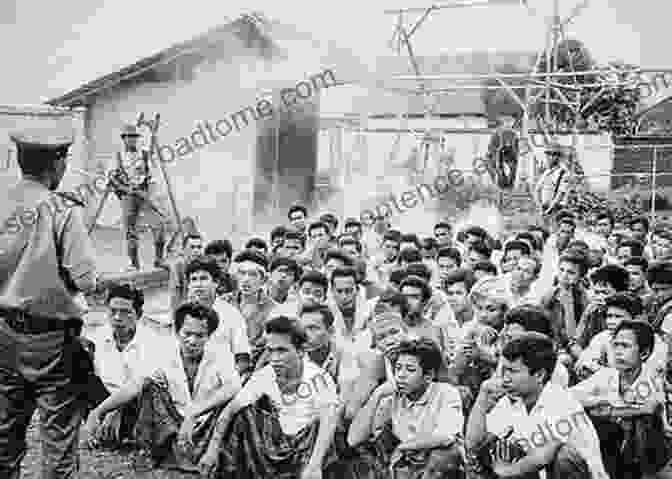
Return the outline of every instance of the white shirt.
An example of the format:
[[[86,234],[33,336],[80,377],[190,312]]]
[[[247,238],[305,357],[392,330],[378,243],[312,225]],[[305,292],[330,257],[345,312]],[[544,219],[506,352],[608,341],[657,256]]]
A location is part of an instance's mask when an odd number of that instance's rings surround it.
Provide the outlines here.
[[[578,365],[585,365],[594,370],[600,369],[598,363],[604,353],[607,357],[607,364],[613,367],[614,361],[613,349],[611,345],[612,334],[609,330],[604,330],[594,336],[591,340],[588,346],[581,354],[578,361]],[[665,367],[667,356],[667,344],[656,334],[654,337],[654,347],[651,355],[644,364],[643,368],[655,374],[663,371]]]
[[[502,397],[486,418],[487,431],[501,437],[511,428],[513,432],[510,439],[516,442],[527,452],[532,449],[545,446],[549,440],[558,440],[573,447],[588,464],[593,479],[609,479],[602,461],[599,439],[593,424],[581,405],[570,392],[557,385],[549,382],[544,387],[529,415],[526,408],[521,400],[513,400],[507,396]]]
[[[339,405],[339,399],[334,381],[330,374],[309,359],[303,358],[303,375],[296,393],[290,395],[282,393],[278,386],[275,372],[270,364],[254,372],[250,379],[238,394],[237,401],[243,405],[250,405],[254,403],[264,395],[268,396],[279,412],[279,420],[284,434],[295,435],[303,428],[319,418],[323,410]]]
[[[127,346],[120,353],[113,336],[113,328],[108,324],[104,324],[91,339],[95,346],[94,360],[96,372],[110,393],[118,391],[122,386],[131,381],[137,381],[150,376],[156,366],[157,350],[166,349],[166,340],[162,339],[149,328],[141,324],[137,325],[135,336]]]
[[[251,350],[248,338],[245,320],[239,310],[229,303],[219,298],[217,298],[211,307],[217,312],[219,319],[219,325],[217,329],[206,346],[211,348],[215,345],[222,343],[227,343],[231,352],[235,355],[245,353],[250,354]]]
[[[182,416],[190,405],[205,400],[210,397],[222,388],[226,388],[232,391],[232,396],[241,388],[241,379],[235,368],[233,355],[230,350],[222,345],[218,349],[217,354],[205,354],[199,365],[194,382],[193,395],[189,390],[186,374],[178,343],[175,338],[172,342],[172,347],[168,348],[166,356],[161,360],[161,364],[157,369],[165,374],[168,384],[168,389],[174,404]],[[205,421],[209,414],[199,417],[199,422]]]

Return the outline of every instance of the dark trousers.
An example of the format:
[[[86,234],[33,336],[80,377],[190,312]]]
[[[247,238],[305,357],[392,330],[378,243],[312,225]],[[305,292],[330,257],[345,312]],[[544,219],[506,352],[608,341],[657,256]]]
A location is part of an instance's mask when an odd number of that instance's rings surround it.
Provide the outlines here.
[[[68,363],[66,334],[62,331],[34,335],[18,334],[0,318],[0,478],[18,479],[20,464],[27,450],[26,437],[27,428],[36,408],[40,410],[40,429],[42,469],[41,479],[68,479],[74,477],[79,465],[77,449],[79,430],[86,410],[79,398],[78,389],[73,386],[71,367]]]

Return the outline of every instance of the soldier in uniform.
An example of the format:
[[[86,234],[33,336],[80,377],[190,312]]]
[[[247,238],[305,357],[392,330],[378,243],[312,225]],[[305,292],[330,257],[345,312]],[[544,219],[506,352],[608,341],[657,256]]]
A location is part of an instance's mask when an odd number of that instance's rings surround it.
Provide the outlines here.
[[[66,194],[55,192],[65,173],[67,149],[72,142],[71,132],[64,136],[55,131],[47,132],[38,130],[11,136],[17,145],[18,161],[23,178],[8,190],[0,203],[0,219],[22,216],[22,227],[2,231],[0,238],[0,478],[18,479],[20,464],[26,452],[26,431],[36,408],[40,408],[42,477],[46,479],[73,478],[78,468],[77,442],[79,429],[86,411],[82,402],[81,373],[87,374],[80,366],[88,354],[81,346],[82,307],[74,300],[76,293],[95,291],[96,275],[93,249],[79,209],[82,203]]]
[[[568,148],[558,144],[553,144],[547,148],[545,152],[547,156],[546,168],[539,179],[535,189],[535,199],[540,207],[542,215],[546,217],[558,209],[564,202],[569,191],[570,171],[567,164],[568,157],[573,152]]]
[[[143,210],[155,216],[149,225],[153,235],[155,251],[154,267],[165,268],[164,257],[164,252],[167,224],[169,220],[169,215],[158,201],[151,201],[158,199],[158,185],[156,179],[152,177],[150,165],[150,152],[138,149],[139,131],[135,125],[129,124],[122,127],[121,138],[124,144],[124,151],[119,154],[117,158],[118,164],[111,177],[112,184],[121,203],[123,224],[127,242],[127,251],[130,261],[129,269],[140,270],[139,257],[139,246],[138,221]]]

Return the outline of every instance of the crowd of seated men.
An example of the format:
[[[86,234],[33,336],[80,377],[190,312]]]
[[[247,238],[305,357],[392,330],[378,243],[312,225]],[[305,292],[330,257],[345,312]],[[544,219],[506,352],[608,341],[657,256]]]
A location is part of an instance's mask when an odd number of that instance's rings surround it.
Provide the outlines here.
[[[557,214],[551,232],[537,225],[496,238],[477,225],[455,233],[447,220],[434,224],[434,235],[426,238],[392,229],[387,217],[376,217],[370,226],[350,217],[339,231],[339,218],[328,213],[310,222],[307,209],[297,205],[288,211],[288,224],[273,229],[268,241],[256,236],[236,251],[227,239],[208,242],[195,232],[183,239],[184,256],[171,268],[172,333],[162,336],[145,321],[143,294],[129,284],[112,285],[107,293],[108,323],[93,334],[96,371],[103,389],[91,403],[85,428],[87,445],[96,448],[119,448],[133,443],[154,467],[171,467],[214,478],[531,478],[672,478],[672,432],[667,391],[672,389],[672,229],[651,226],[645,217],[617,223],[607,210],[585,219],[564,211]]]

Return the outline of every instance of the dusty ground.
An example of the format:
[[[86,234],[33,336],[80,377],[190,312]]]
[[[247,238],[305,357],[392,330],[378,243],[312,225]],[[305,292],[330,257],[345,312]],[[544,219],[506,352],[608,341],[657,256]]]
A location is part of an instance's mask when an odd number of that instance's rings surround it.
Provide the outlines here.
[[[80,450],[81,466],[79,478],[89,479],[192,479],[197,476],[189,474],[163,470],[147,470],[146,466],[134,461],[137,455],[129,451],[123,452],[92,452],[83,448]],[[102,272],[119,272],[128,264],[124,254],[124,248],[121,235],[118,231],[98,229],[94,234],[94,242],[99,261],[99,267]],[[35,479],[39,478],[40,452],[38,438],[38,418],[36,414],[29,429],[28,436],[29,449],[22,468],[22,479]],[[153,294],[146,299],[150,310],[154,311],[167,308],[168,294]],[[151,264],[153,257],[151,242],[148,235],[143,235],[141,246],[141,264],[146,265]]]

